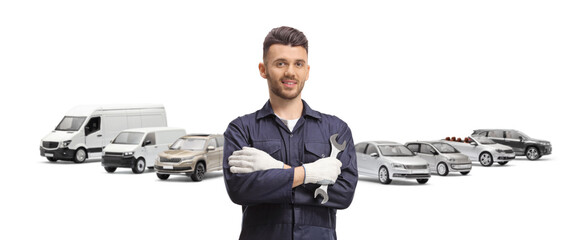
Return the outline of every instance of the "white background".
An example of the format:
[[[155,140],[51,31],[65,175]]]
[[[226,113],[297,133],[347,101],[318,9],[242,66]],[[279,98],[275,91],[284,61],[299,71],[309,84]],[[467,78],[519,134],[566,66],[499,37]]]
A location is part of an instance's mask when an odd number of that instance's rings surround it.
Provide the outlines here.
[[[3,170],[1,180],[1,239],[105,239],[145,238],[150,239],[237,239],[241,224],[241,208],[230,201],[225,190],[221,173],[210,173],[203,182],[195,183],[184,177],[171,177],[169,181],[159,181],[152,171],[136,176],[127,168],[108,175],[96,160],[81,165],[60,161],[54,164],[39,156],[39,140],[56,126],[67,110],[79,104],[161,103],[165,105],[170,126],[183,127],[190,133],[222,133],[233,118],[260,109],[268,98],[266,81],[258,75],[264,37],[271,28],[287,25],[300,29],[309,39],[310,76],[302,95],[313,109],[339,116],[349,124],[356,142],[367,140],[391,140],[400,142],[437,139],[447,136],[466,136],[477,128],[516,128],[533,137],[552,141],[554,153],[534,162],[519,158],[502,167],[483,168],[477,164],[468,176],[433,177],[425,186],[411,181],[396,181],[389,185],[381,185],[376,178],[361,177],[352,206],[338,213],[337,233],[340,239],[400,238],[497,239],[577,239],[579,217],[577,135],[580,70],[580,9],[576,1],[386,1],[379,3],[360,1],[296,1],[248,3],[244,1],[197,3],[190,1],[116,1],[1,1],[0,15],[1,143]]]

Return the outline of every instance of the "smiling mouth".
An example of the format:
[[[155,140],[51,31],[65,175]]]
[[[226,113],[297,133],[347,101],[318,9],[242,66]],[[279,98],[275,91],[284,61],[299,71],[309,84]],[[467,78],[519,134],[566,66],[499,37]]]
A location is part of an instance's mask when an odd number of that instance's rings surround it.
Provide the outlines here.
[[[297,84],[297,81],[293,80],[282,80],[282,83],[286,86],[293,86]]]

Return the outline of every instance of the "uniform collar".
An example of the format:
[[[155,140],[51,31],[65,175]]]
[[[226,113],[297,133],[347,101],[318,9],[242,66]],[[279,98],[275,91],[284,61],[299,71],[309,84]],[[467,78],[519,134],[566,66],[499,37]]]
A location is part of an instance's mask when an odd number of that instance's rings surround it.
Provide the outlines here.
[[[275,116],[269,100],[268,100],[261,110],[259,110],[257,114],[257,119],[260,119],[269,116]],[[317,111],[311,109],[307,103],[303,100],[302,99],[303,105],[303,111],[302,116],[308,116],[314,118],[319,119],[321,118],[321,114]]]

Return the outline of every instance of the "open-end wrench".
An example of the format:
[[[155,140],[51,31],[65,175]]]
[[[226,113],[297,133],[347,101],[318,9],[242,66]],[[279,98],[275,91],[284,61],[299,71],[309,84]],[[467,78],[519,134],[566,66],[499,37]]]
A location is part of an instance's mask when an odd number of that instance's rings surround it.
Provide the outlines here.
[[[331,146],[332,148],[330,157],[337,158],[337,155],[346,148],[346,141],[345,141],[341,144],[339,144],[336,140],[338,136],[338,134],[333,134],[330,138]],[[327,190],[328,184],[333,184],[333,182],[327,181],[318,182],[318,184],[322,184],[322,185],[314,191],[314,197],[315,199],[318,195],[322,195],[323,197],[321,204],[325,204],[328,200],[329,199]]]

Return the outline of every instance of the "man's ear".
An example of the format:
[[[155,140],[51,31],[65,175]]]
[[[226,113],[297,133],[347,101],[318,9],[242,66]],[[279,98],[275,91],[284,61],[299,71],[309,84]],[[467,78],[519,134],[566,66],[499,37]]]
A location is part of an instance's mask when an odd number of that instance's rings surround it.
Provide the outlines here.
[[[263,63],[259,63],[259,69],[261,77],[263,77],[265,80],[267,77],[265,64]]]
[[[306,82],[309,78],[310,65],[307,65],[307,71],[305,80]]]

